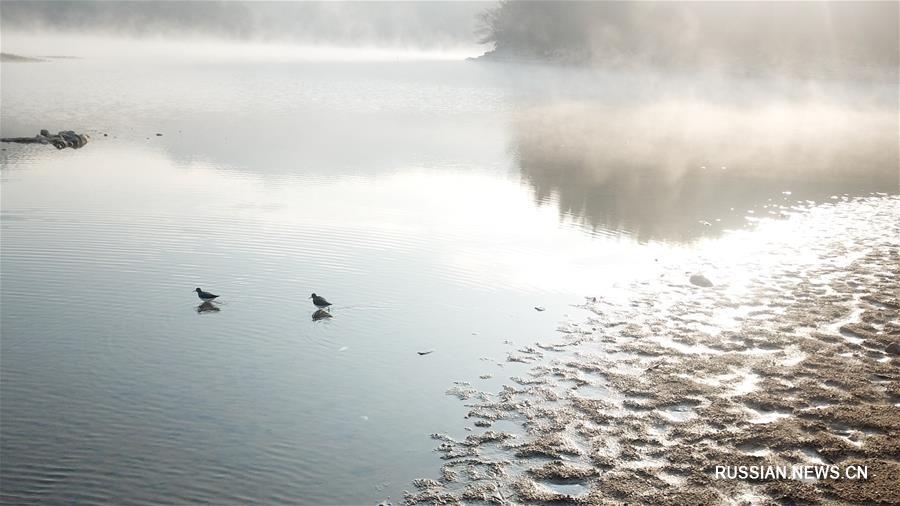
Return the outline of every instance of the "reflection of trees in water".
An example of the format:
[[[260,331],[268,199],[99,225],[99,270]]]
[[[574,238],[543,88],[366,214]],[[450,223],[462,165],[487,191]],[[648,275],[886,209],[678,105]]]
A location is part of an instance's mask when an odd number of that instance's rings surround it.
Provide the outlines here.
[[[745,111],[696,105],[657,105],[623,108],[571,104],[534,107],[516,117],[513,129],[514,149],[524,181],[531,186],[538,202],[556,200],[561,213],[574,216],[593,228],[631,233],[640,240],[686,241],[744,225],[749,208],[759,217],[777,216],[781,211],[772,205],[790,205],[799,200],[825,201],[833,195],[898,191],[897,119],[888,113],[851,111],[786,105],[778,109]]]

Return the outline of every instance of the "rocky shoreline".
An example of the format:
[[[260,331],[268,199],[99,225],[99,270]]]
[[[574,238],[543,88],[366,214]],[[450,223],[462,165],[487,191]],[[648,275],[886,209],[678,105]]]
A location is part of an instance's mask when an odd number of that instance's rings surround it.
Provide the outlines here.
[[[89,142],[90,138],[87,134],[79,134],[73,131],[61,131],[56,134],[52,134],[47,130],[43,128],[38,135],[31,137],[1,138],[0,142],[9,143],[36,144],[51,144],[58,149],[63,149],[67,148],[78,149],[84,146]]]
[[[39,58],[29,57],[24,56],[10,53],[0,53],[0,62],[9,63],[35,63],[44,62],[45,60]]]
[[[527,376],[515,378],[499,392],[482,392],[470,387],[452,390],[467,403],[470,435],[462,441],[434,433],[444,465],[440,479],[417,479],[405,498],[407,504],[512,503],[566,503],[592,505],[622,503],[671,504],[900,504],[900,463],[900,368],[896,351],[900,328],[900,198],[875,196],[859,199],[833,197],[833,202],[804,210],[794,208],[790,220],[761,225],[761,230],[733,238],[730,247],[703,254],[702,262],[718,265],[713,288],[691,286],[682,267],[659,266],[659,282],[637,282],[626,305],[589,297],[584,306],[597,316],[561,329],[563,337],[511,351],[507,359],[534,364]],[[867,468],[867,479],[829,476],[823,479],[729,478],[716,474],[716,468],[802,467]]]

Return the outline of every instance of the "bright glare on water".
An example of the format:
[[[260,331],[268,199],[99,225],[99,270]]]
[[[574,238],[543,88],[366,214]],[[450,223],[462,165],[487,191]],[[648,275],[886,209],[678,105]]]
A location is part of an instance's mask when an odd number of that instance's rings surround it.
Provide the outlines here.
[[[2,65],[2,136],[32,136],[41,129],[87,131],[93,139],[84,149],[57,151],[50,146],[2,145],[2,413],[3,494],[10,502],[79,503],[209,502],[214,503],[373,503],[389,497],[397,502],[413,477],[439,475],[431,432],[463,437],[465,405],[444,392],[456,381],[473,381],[490,371],[478,388],[495,389],[528,366],[504,361],[509,345],[552,339],[561,322],[584,320],[583,297],[615,294],[625,283],[654,275],[647,270],[655,261],[681,257],[686,272],[697,270],[690,251],[761,219],[783,219],[796,205],[814,206],[835,196],[897,191],[896,88],[886,84],[732,81],[700,85],[688,76],[662,77],[458,62],[127,64],[63,59],[39,64]],[[312,291],[333,302],[332,319],[313,321]],[[218,311],[199,311],[196,286],[220,295]]]

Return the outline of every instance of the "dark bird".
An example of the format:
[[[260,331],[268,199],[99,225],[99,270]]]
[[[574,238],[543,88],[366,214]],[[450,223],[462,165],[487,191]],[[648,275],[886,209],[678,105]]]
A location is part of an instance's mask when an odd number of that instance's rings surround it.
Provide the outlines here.
[[[202,289],[198,287],[195,290],[198,295],[199,298],[204,301],[210,301],[218,297],[219,296],[202,290]]]
[[[322,309],[326,309],[333,304],[327,301],[324,297],[319,296],[313,292],[310,297],[312,300],[314,305],[318,308]]]

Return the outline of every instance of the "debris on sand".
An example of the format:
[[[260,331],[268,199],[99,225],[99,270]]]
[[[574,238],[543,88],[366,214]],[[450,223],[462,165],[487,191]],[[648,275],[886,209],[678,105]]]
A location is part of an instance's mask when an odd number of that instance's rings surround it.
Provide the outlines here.
[[[698,273],[699,274],[694,274],[690,276],[689,281],[693,284],[697,286],[704,287],[712,287],[713,283],[707,278],[703,275]]]
[[[56,134],[50,134],[48,130],[42,129],[39,134],[33,137],[1,138],[0,142],[35,144],[51,144],[58,149],[70,148],[74,149],[78,149],[87,144],[89,137],[87,134],[78,134],[73,131],[61,131]]]
[[[542,306],[536,306],[533,308],[537,311],[542,312],[546,310],[546,308]]]
[[[432,353],[435,351],[433,350],[429,350],[425,351],[418,351],[417,354],[421,356],[427,355]]]

